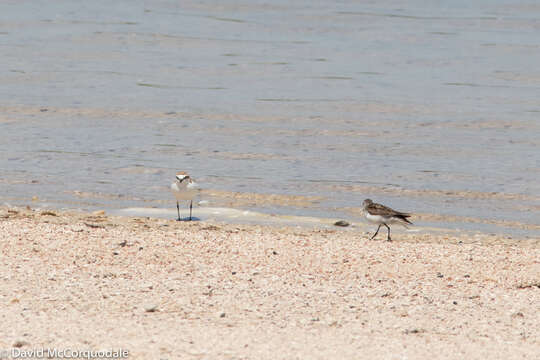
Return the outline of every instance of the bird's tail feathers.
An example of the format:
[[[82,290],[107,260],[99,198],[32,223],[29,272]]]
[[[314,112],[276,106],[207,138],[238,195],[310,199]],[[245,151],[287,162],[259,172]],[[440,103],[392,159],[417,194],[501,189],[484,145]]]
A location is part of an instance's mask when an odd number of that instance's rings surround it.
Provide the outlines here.
[[[415,225],[407,219],[407,218],[411,216],[410,214],[401,214],[397,216],[396,216],[399,220],[400,224],[404,226],[404,227],[408,229],[408,226],[406,225]]]

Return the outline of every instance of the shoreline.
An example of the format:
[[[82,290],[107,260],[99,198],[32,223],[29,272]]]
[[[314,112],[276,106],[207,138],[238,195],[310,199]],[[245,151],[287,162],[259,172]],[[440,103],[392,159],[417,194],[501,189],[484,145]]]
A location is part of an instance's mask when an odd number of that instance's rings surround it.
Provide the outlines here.
[[[529,239],[511,245],[506,238],[489,235],[396,233],[391,242],[367,239],[364,230],[312,229],[290,226],[227,224],[207,221],[183,222],[162,219],[110,216],[97,212],[53,211],[0,207],[0,239],[4,335],[0,342],[0,348],[73,348],[98,350],[109,348],[129,349],[131,359],[166,358],[198,359],[349,358],[365,357],[383,359],[396,357],[456,359],[461,358],[532,358],[540,356],[540,315],[536,309],[540,299],[540,239]]]
[[[362,207],[336,207],[329,211],[318,209],[313,205],[322,199],[313,196],[236,192],[203,189],[201,197],[201,201],[194,211],[206,213],[201,220],[220,221],[231,223],[273,224],[294,223],[284,219],[297,219],[302,227],[307,218],[307,223],[327,222],[332,219],[346,221],[360,226],[365,223]],[[23,207],[28,204],[35,208],[50,209],[63,209],[60,211],[86,211],[90,212],[102,210],[114,215],[171,218],[177,217],[173,212],[176,203],[170,198],[150,200],[114,194],[71,191],[80,201],[47,201],[37,196],[29,198],[10,198],[8,202],[4,202],[4,207]],[[532,239],[540,237],[540,225],[529,215],[519,220],[496,216],[490,216],[475,214],[443,214],[432,208],[432,212],[413,211],[415,227],[442,232],[488,233],[519,239]],[[489,193],[475,194],[480,199],[492,199],[511,200],[521,199],[519,194]],[[538,210],[534,203],[535,198],[528,197],[533,202],[525,206],[520,204],[520,210],[533,214]],[[132,201],[123,205],[118,203],[83,202],[84,199],[89,200],[107,199],[111,201],[122,199]],[[241,213],[249,213],[252,218],[248,220],[243,219]],[[217,209],[222,212],[221,216],[211,213]],[[168,188],[164,187],[162,193],[168,193]],[[368,188],[360,187],[356,191]],[[373,193],[379,193],[370,187]],[[403,190],[405,195],[411,192]],[[255,214],[259,219],[253,218]],[[516,208],[515,203],[511,208]]]
[[[210,207],[202,206],[194,210],[194,220],[191,224],[216,224],[226,226],[254,226],[267,227],[271,230],[281,228],[311,230],[328,230],[354,233],[358,239],[367,238],[375,231],[376,225],[370,224],[359,214],[354,222],[346,218],[327,218],[307,216],[270,214],[252,210],[218,207]],[[155,224],[176,223],[176,209],[170,208],[143,208],[137,207],[118,209],[102,209],[90,211],[75,209],[59,209],[55,207],[0,205],[0,216],[9,217],[9,211],[14,211],[23,216],[28,216],[40,218],[44,216],[47,222],[57,223],[64,217],[64,221],[75,221],[84,222],[84,219],[96,217],[107,226],[127,225],[133,219],[144,222],[148,225]],[[503,232],[498,233],[467,229],[427,226],[422,226],[417,223],[417,218],[423,219],[426,215],[420,215],[414,214],[413,225],[407,229],[398,225],[391,226],[392,235],[396,234],[397,238],[392,237],[393,241],[417,243],[464,244],[497,245],[535,247],[540,247],[540,238],[528,235],[510,234]],[[384,233],[380,233],[374,241],[385,240],[386,229]],[[348,226],[335,226],[335,221],[347,221]]]

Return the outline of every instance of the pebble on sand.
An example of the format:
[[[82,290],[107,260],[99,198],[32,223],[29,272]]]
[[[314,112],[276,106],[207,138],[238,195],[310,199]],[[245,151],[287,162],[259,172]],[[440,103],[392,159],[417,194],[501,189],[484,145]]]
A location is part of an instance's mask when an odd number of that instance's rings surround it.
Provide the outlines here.
[[[29,345],[30,344],[26,341],[22,340],[18,340],[14,342],[12,346],[15,348],[21,348],[21,347]]]
[[[154,304],[148,304],[144,306],[145,313],[146,312],[157,312],[158,310],[158,306]]]

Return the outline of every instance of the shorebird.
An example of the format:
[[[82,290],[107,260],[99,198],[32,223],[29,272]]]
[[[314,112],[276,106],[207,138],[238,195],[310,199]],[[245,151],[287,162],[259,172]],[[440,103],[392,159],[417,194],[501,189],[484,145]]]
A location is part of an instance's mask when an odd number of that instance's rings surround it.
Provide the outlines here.
[[[377,235],[379,230],[382,225],[386,226],[388,230],[387,240],[391,241],[389,224],[397,223],[405,227],[409,224],[412,225],[412,224],[407,218],[411,216],[410,214],[397,211],[383,205],[377,203],[373,203],[372,199],[365,199],[363,202],[363,208],[364,214],[367,220],[373,223],[379,224],[376,233],[369,239],[371,240]]]
[[[180,221],[179,202],[181,200],[190,200],[190,207],[189,205],[190,212],[189,221],[193,220],[192,219],[192,204],[197,192],[198,185],[186,172],[182,171],[176,174],[176,179],[171,185],[171,189],[176,198],[177,202],[177,208],[178,216],[177,220]]]

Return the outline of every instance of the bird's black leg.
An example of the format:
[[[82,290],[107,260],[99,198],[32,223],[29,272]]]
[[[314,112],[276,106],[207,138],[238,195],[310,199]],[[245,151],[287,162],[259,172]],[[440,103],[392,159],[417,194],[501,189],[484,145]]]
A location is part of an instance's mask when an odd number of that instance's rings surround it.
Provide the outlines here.
[[[391,241],[390,232],[390,228],[386,223],[382,223],[387,227],[388,230],[387,241]]]
[[[379,224],[379,225],[376,232],[375,233],[370,239],[371,240],[377,235],[379,230],[381,226],[381,224]]]
[[[179,212],[179,204],[177,200],[177,210],[178,216],[177,221],[181,221],[180,215]]]
[[[190,202],[190,214],[189,221],[193,220],[192,219],[192,199]]]

